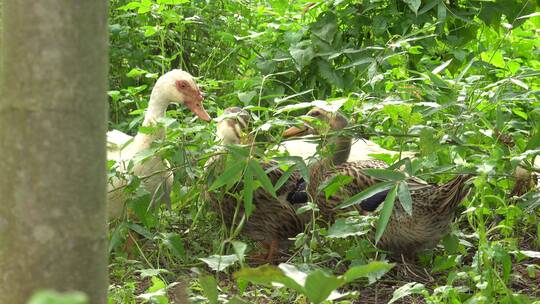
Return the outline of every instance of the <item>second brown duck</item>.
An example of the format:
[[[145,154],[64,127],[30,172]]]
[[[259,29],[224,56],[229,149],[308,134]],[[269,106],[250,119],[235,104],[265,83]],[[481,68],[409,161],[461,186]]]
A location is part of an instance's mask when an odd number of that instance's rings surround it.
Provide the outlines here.
[[[310,179],[307,190],[318,206],[324,219],[332,223],[342,210],[335,208],[348,198],[374,185],[384,181],[365,174],[363,170],[369,168],[388,168],[385,162],[375,160],[354,162],[346,162],[350,150],[351,138],[345,135],[332,135],[328,133],[341,131],[347,126],[348,122],[344,116],[337,112],[330,112],[320,108],[314,108],[307,113],[312,120],[300,127],[292,127],[284,132],[284,137],[289,137],[307,134],[319,134],[322,138],[322,153],[325,157],[310,167]],[[428,184],[416,178],[410,178],[406,180],[412,199],[412,215],[407,214],[400,203],[396,203],[385,231],[377,245],[381,248],[397,253],[410,254],[422,249],[433,248],[448,232],[456,208],[465,198],[470,190],[465,181],[470,179],[472,175],[460,175],[452,180],[442,185]],[[337,175],[351,176],[352,180],[327,199],[324,192],[319,190],[320,185]],[[357,205],[348,209],[356,209],[363,213],[375,211],[384,201],[389,189],[376,194]]]

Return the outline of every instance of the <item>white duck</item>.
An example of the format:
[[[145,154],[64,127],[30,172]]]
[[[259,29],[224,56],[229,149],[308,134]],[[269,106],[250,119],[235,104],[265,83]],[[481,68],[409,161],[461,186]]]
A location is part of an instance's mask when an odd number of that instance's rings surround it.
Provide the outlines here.
[[[175,69],[161,76],[157,81],[152,91],[142,126],[147,127],[155,125],[159,119],[165,117],[166,110],[169,104],[178,103],[186,107],[200,118],[206,121],[212,120],[202,105],[203,97],[201,92],[191,75],[183,70]],[[129,162],[140,152],[149,148],[154,141],[163,138],[166,131],[158,127],[153,133],[146,133],[138,132],[134,138],[117,130],[113,130],[107,133],[108,160],[115,160],[118,164],[117,170],[122,173],[128,172]],[[144,186],[154,196],[158,190],[162,191],[160,195],[167,195],[172,186],[173,174],[167,170],[168,164],[157,156],[153,156],[133,165],[132,173],[141,178]],[[109,220],[116,219],[121,216],[127,198],[123,188],[128,184],[125,179],[114,177],[109,180],[107,197],[108,205],[108,214]]]

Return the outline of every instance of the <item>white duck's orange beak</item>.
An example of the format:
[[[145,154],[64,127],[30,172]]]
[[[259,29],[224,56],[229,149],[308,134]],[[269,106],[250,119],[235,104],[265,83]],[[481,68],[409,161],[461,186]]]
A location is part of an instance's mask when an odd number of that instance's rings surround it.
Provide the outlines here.
[[[307,126],[298,127],[294,126],[293,126],[283,132],[282,135],[285,138],[287,138],[299,136],[307,134],[308,130],[309,130]]]
[[[193,99],[186,100],[184,103],[185,106],[197,116],[201,119],[207,122],[211,121],[211,117],[209,115],[205,110],[202,103],[203,99],[202,93],[199,92]]]

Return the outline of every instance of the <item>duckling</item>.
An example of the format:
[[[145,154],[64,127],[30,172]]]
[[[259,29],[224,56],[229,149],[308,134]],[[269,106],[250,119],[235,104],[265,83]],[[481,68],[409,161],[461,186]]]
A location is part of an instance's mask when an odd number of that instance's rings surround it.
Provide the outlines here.
[[[383,161],[374,160],[351,162],[346,162],[350,148],[350,138],[344,135],[330,136],[329,131],[338,132],[347,126],[348,122],[344,116],[337,112],[330,112],[320,108],[314,108],[308,112],[307,116],[316,121],[308,122],[300,127],[291,127],[283,133],[284,137],[290,137],[308,133],[322,135],[322,141],[324,158],[310,166],[310,179],[307,190],[319,208],[324,219],[331,223],[339,215],[339,211],[335,208],[348,198],[382,181],[364,173],[363,169],[372,168],[384,169],[388,167]],[[448,231],[454,216],[455,209],[466,197],[470,189],[466,183],[473,175],[460,175],[444,185],[428,184],[416,178],[410,178],[406,180],[412,199],[412,215],[407,214],[400,204],[395,204],[385,231],[377,244],[379,248],[398,253],[410,254],[422,249],[433,248]],[[320,185],[336,175],[350,176],[353,180],[327,199],[324,192],[318,190]],[[373,212],[383,203],[389,190],[385,190],[376,194],[353,207],[362,213]],[[327,148],[333,146],[333,150]]]
[[[241,233],[254,241],[260,242],[267,252],[258,255],[254,258],[267,262],[272,262],[278,250],[285,248],[290,244],[288,240],[304,230],[303,221],[297,216],[294,206],[287,201],[287,197],[292,198],[300,180],[298,173],[293,173],[285,183],[276,191],[277,197],[275,197],[260,187],[253,190],[253,204],[255,209],[250,216],[246,217],[242,199],[237,199],[244,186],[242,180],[227,191],[206,191],[207,197],[215,210],[219,210],[221,216],[225,224],[229,229],[234,225],[242,224]],[[224,145],[240,144],[242,140],[242,134],[247,131],[250,115],[244,109],[233,107],[225,110],[217,125],[217,136]],[[223,172],[228,153],[224,152],[209,160],[205,166],[209,177],[209,184],[213,183],[211,177],[217,178]],[[281,177],[286,173],[274,162],[259,163],[274,186]]]

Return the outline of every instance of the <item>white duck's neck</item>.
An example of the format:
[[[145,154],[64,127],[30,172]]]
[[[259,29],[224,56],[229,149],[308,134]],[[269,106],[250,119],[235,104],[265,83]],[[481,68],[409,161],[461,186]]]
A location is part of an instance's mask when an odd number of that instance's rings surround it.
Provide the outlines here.
[[[161,96],[155,88],[152,92],[148,106],[142,125],[144,127],[151,127],[156,125],[159,119],[165,117],[165,115],[168,103],[163,101]],[[150,133],[143,133],[139,131],[135,137],[133,143],[137,151],[140,151],[149,148],[152,142],[158,139],[162,139],[165,135],[165,131],[163,128],[159,128]]]

